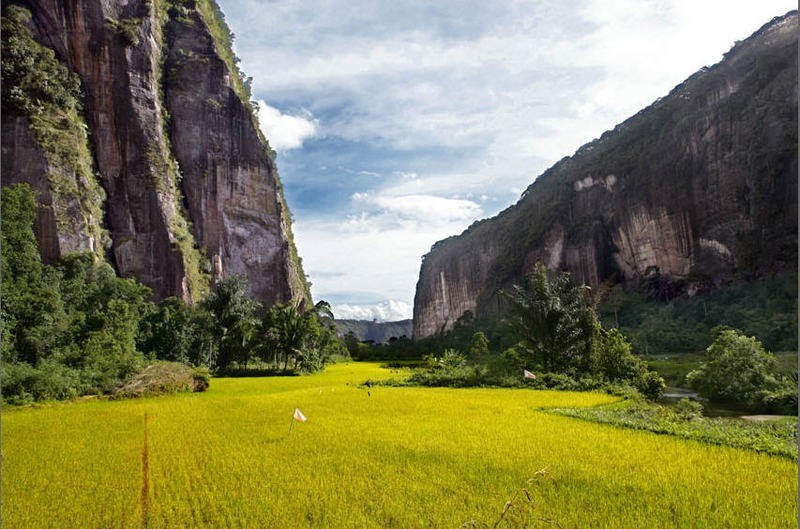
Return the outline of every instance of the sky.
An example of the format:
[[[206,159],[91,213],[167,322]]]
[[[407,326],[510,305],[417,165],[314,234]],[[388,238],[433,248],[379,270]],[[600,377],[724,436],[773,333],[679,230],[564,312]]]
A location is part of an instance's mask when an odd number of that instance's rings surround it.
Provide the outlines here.
[[[293,215],[295,240],[315,299],[330,301],[335,317],[387,321],[410,318],[421,259],[436,241],[462,232],[476,220],[492,216],[516,202],[523,190],[551,165],[653,102],[700,68],[718,63],[735,42],[746,38],[768,21],[797,7],[794,0],[479,0],[217,0],[235,36],[234,47],[246,75],[252,77],[253,99],[258,102],[260,125],[274,150],[288,205]]]

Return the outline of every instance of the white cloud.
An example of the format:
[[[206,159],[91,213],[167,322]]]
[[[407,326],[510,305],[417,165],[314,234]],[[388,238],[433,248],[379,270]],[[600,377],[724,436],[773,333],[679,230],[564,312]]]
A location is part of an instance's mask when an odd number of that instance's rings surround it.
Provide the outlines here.
[[[262,101],[258,101],[259,119],[260,127],[274,150],[281,151],[302,147],[303,142],[307,139],[313,137],[317,134],[318,123],[311,115],[304,117],[288,115]]]
[[[395,300],[389,300],[378,303],[368,304],[332,304],[332,310],[336,319],[348,319],[387,322],[411,319],[413,312],[413,305],[407,302]]]
[[[482,213],[481,207],[473,201],[460,199],[452,199],[429,195],[405,195],[403,196],[384,196],[378,197],[374,200],[375,204],[389,212],[396,214],[402,219],[436,223],[469,220],[479,217]]]
[[[462,231],[481,215],[469,217],[449,209],[435,216],[423,216],[422,212],[403,204],[398,211],[387,209],[372,209],[355,214],[346,219],[297,220],[294,226],[295,239],[308,270],[317,270],[321,273],[309,272],[313,298],[324,299],[332,293],[370,290],[381,293],[383,298],[412,304],[421,259],[436,241]]]

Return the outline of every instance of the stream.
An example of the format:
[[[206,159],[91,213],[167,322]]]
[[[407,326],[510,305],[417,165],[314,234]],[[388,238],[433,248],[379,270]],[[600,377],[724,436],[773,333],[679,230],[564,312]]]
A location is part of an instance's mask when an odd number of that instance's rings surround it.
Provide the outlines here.
[[[690,389],[677,387],[666,387],[660,403],[669,406],[675,406],[680,399],[687,398],[697,401],[703,404],[703,415],[707,417],[716,417],[739,418],[746,420],[759,421],[764,421],[782,418],[782,415],[768,415],[764,414],[754,415],[752,411],[731,404],[713,403],[701,397],[694,391]]]

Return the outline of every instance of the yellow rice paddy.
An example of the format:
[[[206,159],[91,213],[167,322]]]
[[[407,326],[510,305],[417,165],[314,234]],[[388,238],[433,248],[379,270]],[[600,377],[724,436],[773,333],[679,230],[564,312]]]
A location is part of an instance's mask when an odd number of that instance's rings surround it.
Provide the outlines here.
[[[528,390],[358,387],[365,380],[398,375],[373,364],[330,365],[324,374],[303,377],[214,379],[209,392],[118,402],[80,402],[2,412],[2,527],[7,528],[301,528],[389,528],[492,526],[500,517],[506,503],[523,487],[532,495],[530,503],[519,493],[498,527],[548,527],[536,518],[553,519],[566,528],[750,527],[777,528],[797,527],[797,463],[786,459],[602,425],[543,413],[541,407],[597,406],[615,400],[608,395]],[[294,408],[300,408],[309,420],[291,425]],[[547,478],[528,483],[540,469],[547,469]]]

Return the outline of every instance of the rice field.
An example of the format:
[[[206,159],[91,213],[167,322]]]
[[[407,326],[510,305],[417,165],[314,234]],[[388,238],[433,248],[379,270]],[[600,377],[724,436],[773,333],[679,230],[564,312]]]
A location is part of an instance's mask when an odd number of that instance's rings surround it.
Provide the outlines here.
[[[797,526],[797,463],[788,459],[592,423],[542,412],[540,408],[600,405],[615,400],[608,395],[530,390],[358,387],[363,380],[398,375],[373,364],[330,365],[324,374],[305,377],[214,379],[209,392],[116,402],[91,401],[3,411],[2,418],[2,528],[15,528],[346,528],[491,527],[503,516],[498,527],[553,527],[542,519],[553,520],[565,528],[642,528],[677,527],[788,528]],[[294,408],[300,408],[309,420],[292,424]],[[515,498],[504,516],[506,501]]]

